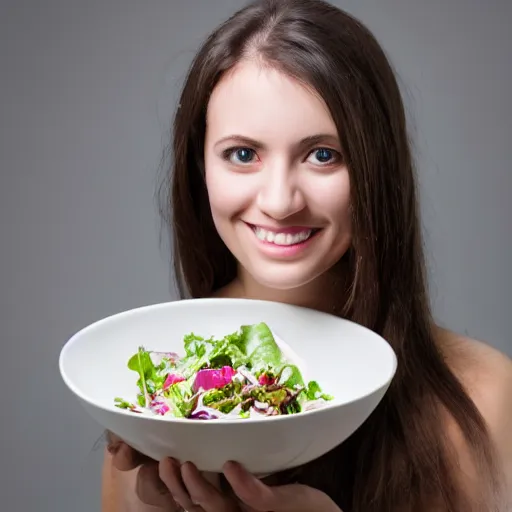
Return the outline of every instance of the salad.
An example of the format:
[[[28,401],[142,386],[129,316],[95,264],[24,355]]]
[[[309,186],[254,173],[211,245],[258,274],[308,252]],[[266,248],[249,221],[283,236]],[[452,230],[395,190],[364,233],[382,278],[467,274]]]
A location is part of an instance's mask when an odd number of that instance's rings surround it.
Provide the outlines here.
[[[128,368],[138,374],[137,384],[139,388],[136,404],[119,398],[115,399],[115,406],[137,413],[148,412],[158,415],[201,420],[225,418],[233,419],[294,414],[321,407],[334,397],[324,394],[317,381],[305,382],[298,367],[285,358],[268,326],[264,323],[242,326],[239,330],[220,339],[204,338],[191,333],[184,337],[184,355],[149,351],[142,347],[128,360]]]

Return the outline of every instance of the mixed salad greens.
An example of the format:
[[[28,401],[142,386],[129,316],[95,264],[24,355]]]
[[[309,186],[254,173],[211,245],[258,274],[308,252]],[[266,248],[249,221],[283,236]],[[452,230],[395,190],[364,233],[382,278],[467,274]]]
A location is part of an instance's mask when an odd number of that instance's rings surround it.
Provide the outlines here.
[[[184,337],[185,356],[181,357],[177,354],[147,351],[142,347],[129,359],[128,368],[139,375],[137,383],[140,391],[137,396],[137,405],[119,398],[115,399],[115,406],[138,413],[148,411],[157,415],[203,420],[226,418],[232,419],[295,414],[320,407],[334,397],[324,394],[316,381],[311,381],[306,384],[298,367],[285,358],[268,326],[264,322],[259,324],[243,326],[236,332],[219,339],[201,337],[191,333]]]

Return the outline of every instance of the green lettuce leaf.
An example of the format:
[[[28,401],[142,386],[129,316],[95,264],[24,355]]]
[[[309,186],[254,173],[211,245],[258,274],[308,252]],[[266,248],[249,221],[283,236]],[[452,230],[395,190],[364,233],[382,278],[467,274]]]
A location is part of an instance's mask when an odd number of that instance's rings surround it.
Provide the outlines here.
[[[190,333],[184,337],[184,346],[187,359],[188,358],[195,358],[199,359],[205,356],[211,348],[212,340],[210,339],[205,339],[192,333]]]
[[[230,366],[236,369],[241,366],[246,366],[255,371],[271,368],[276,369],[282,367],[285,363],[283,356],[268,327],[265,323],[248,326],[242,326],[240,330],[230,334],[218,340],[212,338],[206,339],[191,333],[184,338],[186,356],[178,365],[180,372],[187,377],[207,366],[211,368],[220,368],[224,366]]]
[[[213,346],[213,340],[209,339],[205,339],[195,335],[192,333],[184,337],[184,343],[186,356],[178,362],[177,367],[178,372],[188,378],[197,372],[209,362],[209,356]]]
[[[135,410],[136,406],[133,404],[121,398],[117,397],[114,400],[116,408],[117,407],[123,409],[131,410]]]
[[[240,382],[236,382],[234,381],[221,388],[211,389],[205,392],[203,396],[203,404],[206,406],[211,406],[215,403],[231,397],[240,395],[242,390],[243,386]]]
[[[179,417],[188,417],[193,409],[194,401],[191,381],[189,380],[176,383],[169,387],[164,393],[164,395],[168,401],[174,416]]]
[[[304,391],[305,398],[308,400],[312,400],[323,399],[327,401],[332,400],[333,396],[323,393],[323,392],[318,382],[314,381],[310,381],[307,387]]]
[[[242,398],[236,394],[235,396],[229,397],[214,403],[210,404],[209,407],[216,409],[225,414],[229,413],[238,405],[242,402]]]
[[[187,377],[197,372],[204,367],[215,368],[220,368],[224,366],[229,366],[236,368],[246,364],[247,359],[240,333],[232,333],[219,340],[214,340],[213,338],[205,339],[192,334],[186,336],[184,342],[185,346],[186,356],[178,365],[181,372]]]
[[[214,347],[209,357],[209,363],[211,368],[221,368],[224,366],[230,366],[235,369],[246,364],[248,359],[246,354],[242,351],[238,345],[230,343],[229,340],[225,339]]]
[[[305,385],[303,377],[301,372],[297,366],[292,364],[285,364],[281,369],[279,373],[279,383],[289,388],[295,389],[297,386],[303,388]]]
[[[272,334],[268,326],[264,323],[260,323],[249,326],[241,326],[243,344],[248,361],[253,371],[260,371],[269,368],[274,369],[283,365],[285,361],[283,355]]]
[[[158,369],[153,363],[149,352],[147,351],[142,346],[138,348],[138,352],[131,357],[128,363],[128,368],[133,371],[137,372],[139,376],[137,383],[143,397],[145,404],[149,394],[155,393],[157,389],[161,388],[163,384],[164,375],[159,374]]]
[[[286,389],[282,388],[270,391],[266,389],[262,388],[257,388],[250,392],[251,396],[260,402],[268,404],[272,406],[279,406],[287,398],[288,394]]]

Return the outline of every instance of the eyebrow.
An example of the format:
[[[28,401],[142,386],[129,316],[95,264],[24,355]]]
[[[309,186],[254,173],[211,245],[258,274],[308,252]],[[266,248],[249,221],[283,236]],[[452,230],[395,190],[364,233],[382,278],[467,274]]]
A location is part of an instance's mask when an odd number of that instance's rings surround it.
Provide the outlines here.
[[[339,139],[336,135],[324,133],[325,134],[317,134],[303,138],[296,146],[300,149],[308,148],[321,143],[325,143],[339,146]],[[233,134],[219,139],[214,145],[215,148],[228,142],[249,146],[257,149],[266,149],[266,144],[246,136]]]

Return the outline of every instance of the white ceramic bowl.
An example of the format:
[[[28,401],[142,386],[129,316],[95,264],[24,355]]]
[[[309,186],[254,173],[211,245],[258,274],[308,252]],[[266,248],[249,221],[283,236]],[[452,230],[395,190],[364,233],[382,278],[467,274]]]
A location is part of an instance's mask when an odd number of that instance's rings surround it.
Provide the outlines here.
[[[309,309],[272,302],[240,299],[196,299],[153,305],[117,314],[90,325],[73,336],[62,349],[59,362],[62,378],[90,414],[100,425],[116,434],[137,450],[157,460],[170,456],[182,461],[192,461],[202,471],[220,472],[226,460],[237,460],[254,474],[267,474],[299,466],[319,457],[343,442],[366,420],[385,394],[396,371],[396,357],[387,342],[368,329],[343,319]],[[336,398],[324,408],[288,416],[233,420],[222,419],[205,421],[141,415],[114,407],[114,397],[135,401],[137,375],[126,367],[128,359],[143,344],[147,350],[183,352],[182,337],[191,332],[203,336],[223,336],[238,329],[242,325],[263,322],[298,355],[305,378],[318,380],[325,391]]]

